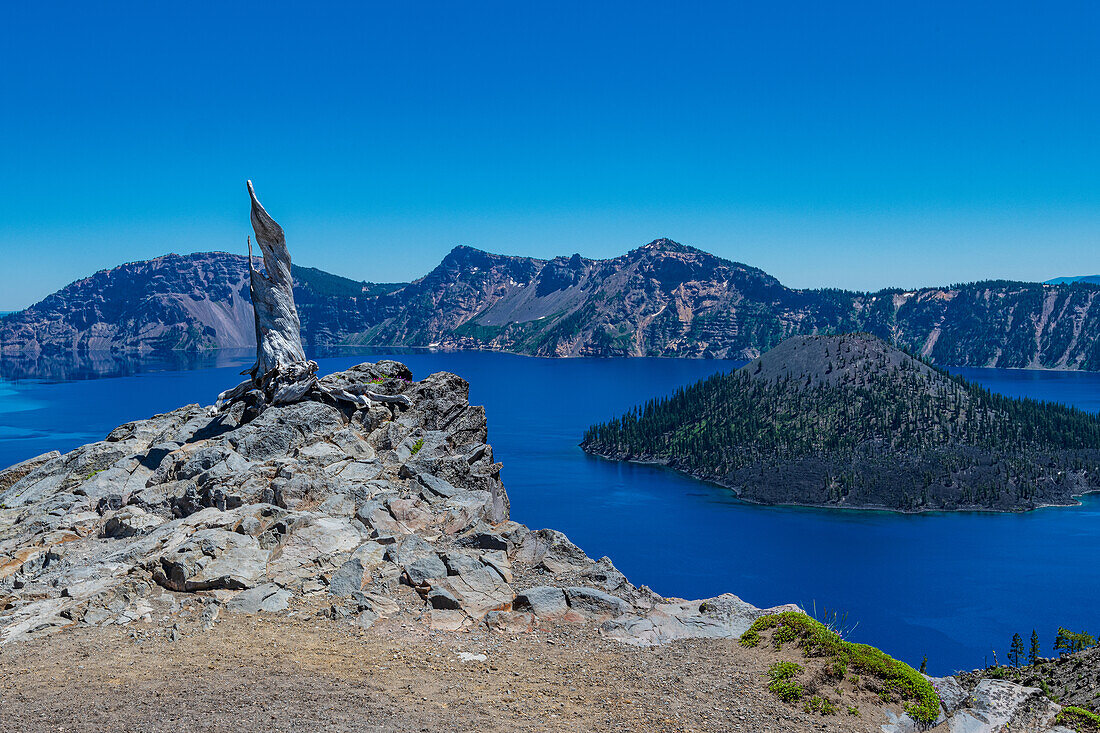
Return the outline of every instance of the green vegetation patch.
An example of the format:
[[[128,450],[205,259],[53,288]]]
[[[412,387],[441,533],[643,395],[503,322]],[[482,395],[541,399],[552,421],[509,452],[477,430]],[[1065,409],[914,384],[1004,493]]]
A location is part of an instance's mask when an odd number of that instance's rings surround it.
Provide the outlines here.
[[[823,624],[807,615],[799,612],[784,612],[760,617],[739,640],[744,647],[757,647],[762,641],[762,632],[772,631],[773,646],[779,651],[783,644],[796,641],[806,658],[824,658],[826,674],[845,674],[847,670],[858,672],[866,685],[872,680],[877,681],[880,695],[888,702],[896,696],[901,699],[906,713],[918,722],[931,723],[939,716],[940,700],[933,686],[913,668],[870,646],[846,641]],[[776,670],[781,669],[778,664],[772,667],[770,690],[776,683]],[[793,674],[783,680],[790,682]]]
[[[770,682],[767,688],[774,693],[784,701],[789,703],[797,701],[803,697],[804,690],[801,684],[794,679],[803,671],[802,666],[794,662],[784,661],[774,664],[769,671]]]
[[[1072,728],[1079,733],[1094,733],[1100,730],[1100,716],[1088,710],[1074,706],[1067,706],[1060,711],[1055,720],[1057,724]]]

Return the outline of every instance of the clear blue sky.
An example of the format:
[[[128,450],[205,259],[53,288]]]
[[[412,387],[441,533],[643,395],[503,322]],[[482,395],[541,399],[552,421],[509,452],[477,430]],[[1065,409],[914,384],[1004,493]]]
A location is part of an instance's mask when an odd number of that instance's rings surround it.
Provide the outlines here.
[[[1100,271],[1100,87],[1096,54],[1100,12],[1095,2],[643,3],[350,3],[317,10],[287,3],[162,3],[3,3],[0,54],[0,309],[17,309],[94,270],[173,251],[242,250],[248,230],[246,177],[284,227],[296,262],[375,282],[408,279],[424,274],[455,244],[529,255],[613,256],[662,235],[761,267],[791,286],[871,289],[989,278],[1039,279]]]

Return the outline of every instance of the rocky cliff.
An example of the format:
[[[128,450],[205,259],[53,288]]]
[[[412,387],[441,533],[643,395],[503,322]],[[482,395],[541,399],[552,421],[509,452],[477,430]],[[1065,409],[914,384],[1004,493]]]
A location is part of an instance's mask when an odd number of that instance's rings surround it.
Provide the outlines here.
[[[606,558],[595,562],[558,531],[529,529],[509,519],[509,504],[487,436],[484,409],[467,404],[467,384],[455,375],[438,372],[416,383],[402,364],[380,361],[323,378],[323,384],[346,386],[367,383],[377,393],[407,396],[413,407],[377,404],[360,410],[312,400],[268,409],[249,422],[242,402],[218,416],[196,405],[119,427],[103,440],[64,454],[46,454],[0,472],[0,645],[71,626],[120,623],[166,615],[189,597],[201,598],[211,616],[223,611],[280,611],[317,594],[333,599],[331,613],[367,628],[380,616],[425,614],[431,628],[456,629],[478,624],[526,628],[552,618],[606,622],[609,636],[646,645],[683,637],[740,635],[761,612],[731,595],[712,600],[707,607],[659,597],[628,582]]]
[[[493,254],[457,246],[433,271],[413,283],[378,286],[349,280],[307,268],[294,269],[305,342],[317,345],[428,346],[452,349],[495,349],[545,356],[669,356],[753,358],[791,335],[867,331],[941,365],[1100,370],[1100,286],[1086,282],[1050,284],[995,281],[909,291],[890,289],[874,293],[791,289],[759,270],[663,238],[610,260],[590,260],[577,255],[546,260]],[[7,355],[29,351],[194,349],[248,345],[255,336],[239,324],[250,323],[244,258],[220,253],[164,257],[95,274],[0,322],[0,346]]]

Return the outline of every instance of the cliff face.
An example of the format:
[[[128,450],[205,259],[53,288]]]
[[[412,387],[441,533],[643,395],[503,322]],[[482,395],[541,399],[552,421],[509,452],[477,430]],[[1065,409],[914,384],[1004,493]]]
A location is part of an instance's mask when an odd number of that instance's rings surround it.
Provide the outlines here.
[[[458,246],[432,271],[414,283],[378,286],[354,281],[309,268],[295,268],[296,292],[306,342],[320,345],[431,346],[453,349],[496,349],[543,356],[669,356],[753,358],[792,335],[867,331],[943,365],[1100,370],[1100,286],[1088,283],[1041,284],[998,281],[912,291],[886,290],[875,293],[789,289],[761,270],[662,239],[610,260],[590,260],[577,255],[546,260],[493,254]],[[70,285],[27,310],[0,320],[0,343],[5,353],[69,350],[186,350],[251,345],[255,335],[239,324],[250,322],[245,257],[215,253],[165,257],[118,267]]]

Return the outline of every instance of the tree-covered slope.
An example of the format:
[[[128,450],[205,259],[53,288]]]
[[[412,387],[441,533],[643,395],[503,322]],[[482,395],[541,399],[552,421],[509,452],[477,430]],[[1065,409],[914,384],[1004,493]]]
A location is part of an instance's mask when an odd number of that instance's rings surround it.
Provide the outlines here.
[[[747,501],[857,507],[881,507],[911,511],[946,509],[1028,509],[1044,504],[1072,504],[1074,495],[1100,487],[1100,418],[1071,407],[1005,397],[940,371],[868,334],[793,337],[734,373],[716,375],[662,399],[653,400],[619,418],[590,428],[581,443],[586,451],[615,459],[654,461],[733,488]]]

